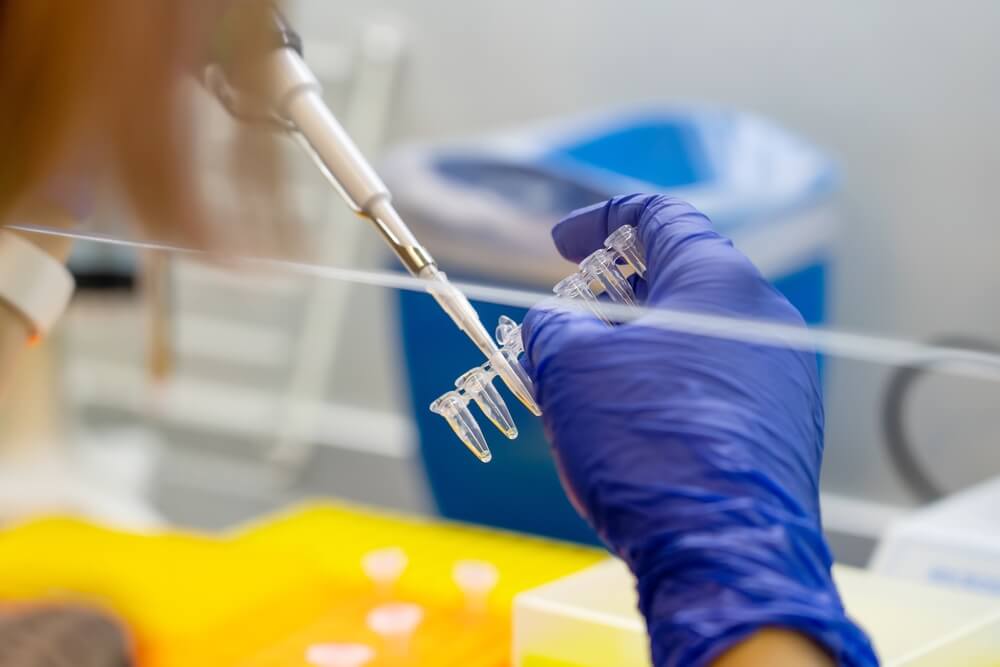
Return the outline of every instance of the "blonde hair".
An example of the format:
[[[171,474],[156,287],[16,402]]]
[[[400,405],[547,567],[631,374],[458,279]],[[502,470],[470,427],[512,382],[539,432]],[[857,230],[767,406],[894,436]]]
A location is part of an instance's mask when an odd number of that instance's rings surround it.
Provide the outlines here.
[[[0,219],[27,198],[38,195],[57,176],[80,181],[101,177],[110,179],[134,211],[136,224],[145,234],[204,247],[213,245],[216,226],[201,194],[195,167],[194,131],[190,79],[210,49],[214,32],[228,5],[239,5],[241,29],[250,33],[251,41],[266,35],[267,4],[254,0],[49,0],[0,0]],[[275,194],[280,173],[274,142],[236,133],[230,173],[237,185],[252,194],[259,215],[260,192]]]

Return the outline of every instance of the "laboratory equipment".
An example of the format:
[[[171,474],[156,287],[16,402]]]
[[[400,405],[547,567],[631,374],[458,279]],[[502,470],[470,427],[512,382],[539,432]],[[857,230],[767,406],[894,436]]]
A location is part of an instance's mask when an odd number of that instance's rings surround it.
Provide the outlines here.
[[[602,249],[591,254],[580,263],[580,267],[585,277],[592,281],[597,281],[613,301],[620,303],[635,304],[635,296],[631,286],[618,268],[616,261],[616,252],[612,250]]]
[[[503,353],[507,357],[512,367],[519,375],[522,383],[525,387],[532,388],[532,383],[525,370],[518,360],[520,356],[524,351],[520,326],[506,315],[500,315],[495,335]]]
[[[414,236],[393,205],[389,190],[322,99],[319,82],[302,57],[302,41],[278,12],[273,11],[273,49],[250,62],[235,62],[242,49],[231,46],[220,48],[214,63],[206,68],[205,83],[236,118],[270,122],[274,126],[291,132],[346,203],[357,214],[370,222],[409,273],[426,281],[426,289],[445,312],[487,358],[496,372],[515,394],[530,402],[530,392],[519,386],[520,379],[502,355],[466,296],[450,282],[430,254]],[[263,72],[262,82],[253,87],[240,86],[239,82],[247,80],[246,71]]]
[[[393,194],[393,202],[417,237],[432,250],[452,280],[537,292],[547,291],[570,272],[550,238],[553,225],[572,211],[629,192],[664,192],[691,202],[760,267],[764,276],[789,298],[811,326],[827,320],[833,248],[839,222],[835,196],[839,183],[836,163],[813,142],[755,113],[678,101],[666,104],[630,105],[592,112],[567,114],[458,139],[435,139],[400,145],[379,162],[379,171]],[[480,363],[451,324],[423,294],[402,292],[397,295],[400,342],[421,458],[438,511],[450,518],[567,539],[596,542],[596,538],[566,500],[541,422],[507,400],[520,434],[515,447],[498,448],[486,434],[495,455],[488,468],[455,451],[449,426],[425,407],[450,386],[457,373]],[[466,292],[488,326],[503,313],[520,322],[527,309],[497,304],[495,298]],[[455,368],[450,377],[442,368]]]
[[[553,289],[557,297],[581,302],[599,319],[610,325],[612,321],[603,311],[598,297],[604,293],[612,303],[631,305],[636,303],[633,287],[627,278],[633,275],[643,279],[646,267],[642,244],[634,228],[626,225],[609,235],[604,248],[593,252],[580,262],[579,271],[561,280]],[[477,421],[468,406],[473,401],[493,424],[511,440],[519,435],[510,413],[499,392],[491,383],[497,373],[492,360],[461,375],[455,383],[456,390],[447,392],[431,403],[429,410],[444,417],[457,436],[480,461],[486,463],[492,461],[492,455]],[[517,379],[515,396],[537,416],[541,413],[531,396],[532,384],[518,359],[524,350],[519,326],[507,316],[501,316],[495,333],[500,355]],[[519,391],[529,392],[525,398]]]
[[[363,667],[373,660],[376,652],[369,645],[354,643],[325,643],[323,644],[313,644],[307,648],[305,658],[308,663],[316,667]]]
[[[923,583],[903,581],[878,573],[836,565],[833,572],[849,615],[864,626],[885,665],[900,667],[987,667],[1000,661],[1000,603],[988,597],[943,589]],[[650,667],[649,640],[643,619],[639,613],[632,575],[620,561],[609,560],[519,595],[514,602],[513,667],[544,667],[552,664],[570,667]]]
[[[463,443],[480,461],[487,463],[492,459],[492,455],[479,426],[468,407],[469,397],[459,391],[450,391],[440,397],[429,406],[431,411],[444,417],[455,433]]]
[[[996,478],[947,497],[895,519],[882,536],[869,566],[872,570],[885,574],[1000,597],[1000,518],[996,509],[1000,504],[1000,478]]]
[[[609,324],[611,323],[598,306],[597,297],[590,288],[589,281],[579,273],[574,273],[557,283],[552,291],[560,298],[578,300],[584,304],[597,318]]]
[[[619,253],[626,263],[630,264],[639,276],[643,277],[646,271],[645,256],[645,250],[635,228],[629,225],[623,225],[611,233],[605,241],[605,246]]]
[[[410,563],[399,585],[406,597],[422,605],[425,614],[406,660],[415,667],[537,667],[541,665],[647,667],[649,642],[635,604],[634,581],[624,566],[601,550],[428,519],[405,518],[352,506],[325,504],[300,507],[218,536],[172,532],[132,533],[71,518],[48,517],[3,527],[0,537],[0,606],[40,599],[92,603],[121,619],[146,667],[183,667],[240,664],[275,667],[308,663],[308,657],[325,658],[356,643],[378,652],[371,664],[384,664],[365,622],[373,602],[357,564],[361,556],[391,542],[409,554]],[[867,627],[886,664],[926,667],[995,665],[1000,657],[1000,624],[997,599],[835,566],[834,572],[848,610]],[[469,611],[454,604],[456,553],[469,560],[487,559],[500,575],[488,599],[486,615],[469,624]],[[170,570],[171,577],[150,577],[149,572]],[[317,535],[338,535],[338,540],[315,539]]]
[[[477,421],[468,407],[470,402],[475,402],[492,423],[510,439],[516,438],[518,433],[510,412],[498,390],[492,384],[492,379],[500,373],[492,360],[464,373],[455,382],[456,390],[449,391],[432,402],[429,409],[445,418],[457,436],[480,461],[486,463],[492,460],[492,455]],[[532,396],[532,383],[518,360],[523,351],[519,326],[508,318],[501,316],[495,335],[500,348],[499,356],[517,379],[515,396],[536,415],[540,414]]]
[[[453,570],[453,579],[463,594],[466,602],[466,608],[470,613],[481,614],[486,611],[488,595],[496,588],[500,576],[497,567],[488,562],[476,560],[460,560],[455,563]]]
[[[477,367],[467,372],[458,378],[455,384],[458,389],[471,397],[474,401],[495,426],[509,438],[513,439],[517,437],[517,430],[509,411],[497,389],[491,384],[492,372],[482,367]]]
[[[48,517],[3,526],[0,536],[0,609],[39,600],[90,605],[120,618],[144,667],[203,667],[238,664],[271,667],[305,664],[311,646],[365,644],[378,652],[371,664],[386,664],[382,646],[367,624],[367,614],[383,603],[358,565],[363,557],[391,543],[408,555],[408,566],[396,586],[400,598],[419,605],[425,611],[405,661],[414,667],[493,667],[510,664],[510,614],[514,595],[588,566],[605,557],[599,550],[422,518],[402,517],[356,506],[325,504],[304,505],[241,526],[234,531],[215,535],[169,531],[135,533],[74,518]],[[456,593],[452,570],[457,557],[488,560],[503,574],[487,600],[487,612],[468,624],[469,614]],[[170,572],[170,577],[150,576],[150,572]]]
[[[424,609],[415,603],[401,602],[383,604],[370,611],[366,617],[367,626],[385,641],[389,652],[399,656],[406,655],[411,638],[424,617]]]
[[[398,547],[387,547],[366,553],[361,560],[362,569],[369,580],[373,582],[379,595],[383,597],[388,597],[392,594],[393,588],[404,572],[408,563],[408,559],[406,553]]]

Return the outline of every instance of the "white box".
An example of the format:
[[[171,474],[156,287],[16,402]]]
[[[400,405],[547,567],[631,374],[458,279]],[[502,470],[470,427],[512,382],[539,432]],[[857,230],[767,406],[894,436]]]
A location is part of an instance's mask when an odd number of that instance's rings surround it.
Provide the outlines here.
[[[909,578],[984,594],[1000,595],[1000,479],[995,479],[940,501],[893,522],[880,542],[869,568],[886,575]]]
[[[648,642],[642,617],[637,612],[633,578],[621,562],[611,559],[577,573],[521,594],[515,600],[513,627],[514,667],[649,667]],[[890,578],[862,570],[836,566],[833,572],[850,615],[869,633],[885,666],[934,667],[995,664],[1000,658],[1000,600],[920,583]]]

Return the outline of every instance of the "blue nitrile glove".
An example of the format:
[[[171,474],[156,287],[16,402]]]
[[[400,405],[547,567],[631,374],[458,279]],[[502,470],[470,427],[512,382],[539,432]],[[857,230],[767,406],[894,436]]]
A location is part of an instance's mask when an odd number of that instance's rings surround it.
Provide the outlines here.
[[[640,609],[647,622],[655,665],[689,667],[707,664],[736,643],[763,627],[781,627],[801,632],[823,645],[840,665],[877,665],[877,659],[865,634],[847,618],[831,575],[831,556],[821,531],[818,497],[824,418],[815,354],[667,330],[636,322],[609,328],[585,312],[538,308],[529,312],[523,324],[526,359],[564,483],[575,505],[637,577]],[[553,229],[555,244],[562,255],[575,262],[601,246],[608,233],[625,224],[636,226],[647,254],[647,280],[637,283],[637,292],[650,306],[803,325],[799,313],[728,240],[713,231],[710,221],[688,204],[667,197],[631,195],[575,212]]]

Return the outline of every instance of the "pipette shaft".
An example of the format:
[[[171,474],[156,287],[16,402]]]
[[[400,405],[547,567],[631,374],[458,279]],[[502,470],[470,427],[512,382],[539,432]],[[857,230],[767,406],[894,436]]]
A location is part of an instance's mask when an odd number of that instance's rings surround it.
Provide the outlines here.
[[[487,358],[510,389],[533,412],[540,414],[529,391],[521,382],[481,322],[477,313],[464,294],[449,282],[428,251],[422,247],[393,207],[388,189],[323,101],[319,84],[299,54],[292,47],[273,49],[266,61],[269,98],[277,114],[295,125],[304,146],[314,159],[317,165],[351,208],[374,225],[386,243],[410,273],[428,281],[428,291],[452,320]]]

